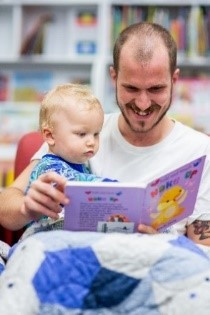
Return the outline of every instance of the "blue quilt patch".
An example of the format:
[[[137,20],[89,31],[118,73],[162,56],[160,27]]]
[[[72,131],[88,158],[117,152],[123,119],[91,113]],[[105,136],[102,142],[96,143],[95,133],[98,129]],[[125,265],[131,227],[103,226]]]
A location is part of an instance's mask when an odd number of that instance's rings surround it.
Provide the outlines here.
[[[106,269],[107,268],[101,268],[101,269],[96,276],[92,283],[92,285],[86,297],[84,302],[83,309],[87,309],[106,308],[112,307],[120,303],[129,296],[129,295],[136,287],[139,284],[140,280],[135,279],[120,273]]]
[[[82,307],[84,299],[88,293],[94,279],[100,270],[100,265],[94,253],[90,247],[87,248],[67,249],[59,251],[46,253],[46,258],[37,271],[33,279],[33,284],[41,303],[57,304],[57,303],[70,308],[78,308]]]

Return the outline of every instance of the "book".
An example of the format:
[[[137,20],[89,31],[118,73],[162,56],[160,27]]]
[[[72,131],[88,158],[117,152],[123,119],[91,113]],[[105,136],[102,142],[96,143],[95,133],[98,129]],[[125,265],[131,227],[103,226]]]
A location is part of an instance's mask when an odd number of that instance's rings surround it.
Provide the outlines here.
[[[8,75],[5,73],[0,72],[0,102],[8,101],[9,97],[9,75]]]
[[[77,13],[76,22],[79,26],[92,26],[97,24],[97,17],[95,12],[87,11],[80,11]]]
[[[97,46],[95,41],[89,40],[78,40],[80,41],[76,42],[76,52],[79,54],[95,54],[96,52],[96,48]]]
[[[39,103],[41,102],[45,94],[52,88],[53,82],[53,74],[51,71],[45,70],[41,71],[43,70],[25,71],[21,70],[13,73],[12,79],[12,83],[13,87],[12,94],[13,101],[18,102],[24,102],[31,103],[29,102]]]
[[[141,184],[113,182],[83,182],[69,181],[65,188],[65,194],[69,197],[70,203],[64,207],[64,229],[75,231],[121,232],[128,233],[137,232],[138,225],[141,223],[151,226],[157,230],[162,232],[172,225],[193,213],[205,160],[205,156],[202,156],[158,178],[147,184]]]
[[[43,47],[45,38],[44,37],[44,28],[46,24],[53,21],[53,17],[50,13],[45,13],[38,16],[37,16],[34,22],[31,22],[29,29],[26,34],[23,38],[23,39],[20,50],[20,54],[23,55],[42,54],[43,52]]]

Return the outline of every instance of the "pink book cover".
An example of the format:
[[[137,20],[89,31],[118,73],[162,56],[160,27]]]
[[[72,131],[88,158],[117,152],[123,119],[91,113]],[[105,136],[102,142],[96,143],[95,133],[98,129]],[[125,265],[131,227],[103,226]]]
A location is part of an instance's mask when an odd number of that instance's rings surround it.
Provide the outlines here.
[[[64,229],[74,231],[118,232],[129,233],[137,232],[138,223],[143,223],[151,226],[160,231],[164,231],[170,226],[190,215],[194,209],[205,160],[205,156],[202,156],[151,182],[146,186],[133,183],[107,182],[79,182],[71,181],[67,183],[65,190],[66,195],[70,198],[70,203],[65,207],[64,224]]]

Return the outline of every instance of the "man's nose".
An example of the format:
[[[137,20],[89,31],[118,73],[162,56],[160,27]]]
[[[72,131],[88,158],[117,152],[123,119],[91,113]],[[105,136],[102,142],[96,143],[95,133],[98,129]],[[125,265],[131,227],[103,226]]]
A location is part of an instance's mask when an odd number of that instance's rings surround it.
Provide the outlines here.
[[[151,105],[151,100],[147,92],[148,91],[140,91],[137,95],[135,101],[136,106],[141,110],[144,111],[150,107]]]

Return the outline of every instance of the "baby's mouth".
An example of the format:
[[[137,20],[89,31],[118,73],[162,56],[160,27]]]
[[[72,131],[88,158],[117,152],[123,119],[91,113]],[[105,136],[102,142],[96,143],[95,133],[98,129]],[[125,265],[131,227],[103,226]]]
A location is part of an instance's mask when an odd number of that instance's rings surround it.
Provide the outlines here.
[[[87,156],[91,156],[94,155],[94,151],[92,150],[88,151],[84,154]]]

